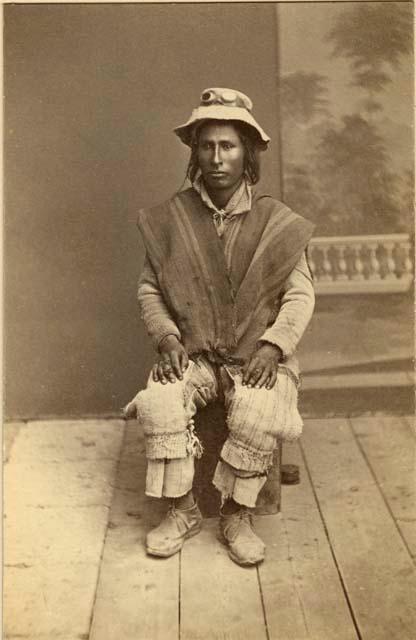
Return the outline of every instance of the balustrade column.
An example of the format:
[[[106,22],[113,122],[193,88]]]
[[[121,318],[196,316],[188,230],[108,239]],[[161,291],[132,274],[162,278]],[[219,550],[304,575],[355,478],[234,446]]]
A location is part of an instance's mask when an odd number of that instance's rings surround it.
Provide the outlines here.
[[[346,245],[340,245],[337,249],[336,253],[337,259],[337,269],[338,273],[337,274],[336,279],[340,281],[344,281],[348,280],[347,266],[346,255]]]
[[[361,245],[358,245],[353,248],[354,259],[353,261],[354,271],[351,278],[354,280],[364,280],[363,270],[364,272],[364,266],[361,257]]]
[[[383,245],[386,251],[386,270],[385,279],[396,279],[396,265],[393,253],[394,251],[394,242],[390,241],[383,241]]]
[[[403,248],[405,253],[404,266],[405,274],[413,276],[413,264],[411,258],[410,259],[411,244],[410,242],[406,242],[403,244]]]
[[[370,269],[369,274],[369,279],[377,280],[381,279],[381,272],[380,274],[381,267],[380,262],[377,256],[378,242],[368,242],[367,245],[370,251],[369,264]]]
[[[321,278],[322,281],[331,281],[333,280],[332,275],[332,266],[328,256],[329,246],[324,246],[326,247],[322,247],[323,258],[322,265],[323,272]]]

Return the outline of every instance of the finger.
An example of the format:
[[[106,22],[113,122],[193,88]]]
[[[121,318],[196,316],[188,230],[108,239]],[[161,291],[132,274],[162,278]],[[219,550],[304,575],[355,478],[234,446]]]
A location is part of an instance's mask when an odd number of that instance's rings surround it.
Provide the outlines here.
[[[153,366],[152,371],[152,375],[154,383],[159,381],[158,372],[158,363],[157,363]]]
[[[183,349],[180,354],[180,360],[182,372],[183,373],[185,372],[189,364],[189,358],[187,353],[185,349]]]
[[[243,377],[243,380],[245,375],[248,370],[249,364],[250,366],[250,361],[246,361],[242,366],[241,369],[241,373]]]
[[[171,364],[173,368],[173,370],[179,380],[183,379],[181,367],[180,365],[178,353],[175,351],[171,353]]]
[[[269,390],[273,388],[276,382],[277,378],[277,368],[274,368],[271,373],[268,381],[266,387]]]
[[[255,385],[256,388],[262,388],[266,383],[269,378],[270,374],[270,366],[265,366],[262,373],[257,381]]]
[[[170,358],[170,354],[165,356],[164,357],[162,363],[162,369],[164,377],[168,382],[175,383],[176,381],[176,377],[173,371],[171,362]]]
[[[243,376],[243,384],[248,384],[249,381],[253,371],[257,368],[258,363],[257,358],[252,358],[248,364],[248,365],[245,370]]]
[[[264,369],[264,365],[260,364],[258,364],[255,369],[251,371],[247,386],[251,387],[256,385],[258,381],[261,377],[263,373]]]
[[[167,382],[167,380],[164,373],[164,367],[163,369],[164,364],[163,361],[160,361],[157,366],[158,379],[162,384],[166,384]]]

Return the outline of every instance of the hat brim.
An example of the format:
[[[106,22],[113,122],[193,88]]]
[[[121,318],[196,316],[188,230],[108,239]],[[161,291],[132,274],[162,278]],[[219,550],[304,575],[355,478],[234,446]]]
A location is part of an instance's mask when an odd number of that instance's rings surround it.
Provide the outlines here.
[[[207,106],[201,106],[193,110],[190,118],[186,123],[175,128],[174,131],[184,144],[191,147],[192,131],[196,123],[205,120],[235,120],[243,122],[253,128],[256,132],[258,136],[260,145],[266,148],[271,139],[256,121],[249,111],[243,108],[218,105],[211,105]]]

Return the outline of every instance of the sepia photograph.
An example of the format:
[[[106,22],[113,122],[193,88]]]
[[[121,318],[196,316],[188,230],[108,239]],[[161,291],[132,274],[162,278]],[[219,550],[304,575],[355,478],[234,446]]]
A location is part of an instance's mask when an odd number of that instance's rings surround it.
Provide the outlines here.
[[[414,191],[414,6],[408,1],[311,1],[281,2],[59,2],[3,4],[3,638],[16,640],[414,640],[416,625],[416,441],[414,375]]]

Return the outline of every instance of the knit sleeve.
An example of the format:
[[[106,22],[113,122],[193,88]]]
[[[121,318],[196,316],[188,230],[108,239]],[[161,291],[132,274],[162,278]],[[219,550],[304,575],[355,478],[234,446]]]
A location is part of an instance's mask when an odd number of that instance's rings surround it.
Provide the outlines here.
[[[285,282],[280,303],[280,310],[275,321],[259,339],[273,344],[280,348],[285,358],[292,356],[311,318],[314,309],[315,299],[311,273],[304,253]]]
[[[181,334],[169,311],[159,287],[157,276],[147,255],[146,256],[144,266],[138,285],[138,290],[137,295],[142,317],[147,331],[152,340],[155,349],[157,349],[160,342],[168,335],[174,335],[181,339]]]

